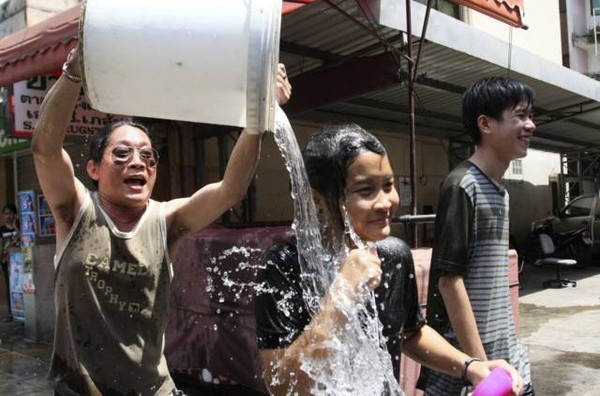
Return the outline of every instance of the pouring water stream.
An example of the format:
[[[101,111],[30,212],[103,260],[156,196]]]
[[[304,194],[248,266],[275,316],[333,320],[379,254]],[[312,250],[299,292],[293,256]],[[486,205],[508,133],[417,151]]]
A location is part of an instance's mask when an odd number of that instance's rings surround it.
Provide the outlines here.
[[[308,373],[315,384],[312,393],[322,395],[354,395],[358,392],[363,395],[403,395],[394,376],[390,356],[387,351],[385,340],[378,317],[369,312],[377,312],[374,295],[372,291],[364,302],[343,307],[348,320],[343,332],[339,334],[333,334],[326,346],[332,351],[330,359],[326,362],[308,358],[303,362],[302,369]],[[275,116],[275,140],[283,157],[290,176],[292,189],[291,195],[294,203],[294,220],[292,227],[296,235],[302,276],[301,286],[306,305],[313,315],[319,310],[320,303],[332,284],[340,266],[348,253],[348,247],[343,243],[328,244],[326,249],[321,235],[314,200],[305,198],[313,196],[298,144],[288,119],[284,112],[277,106]],[[344,213],[346,231],[357,248],[369,248],[354,231],[346,213]]]

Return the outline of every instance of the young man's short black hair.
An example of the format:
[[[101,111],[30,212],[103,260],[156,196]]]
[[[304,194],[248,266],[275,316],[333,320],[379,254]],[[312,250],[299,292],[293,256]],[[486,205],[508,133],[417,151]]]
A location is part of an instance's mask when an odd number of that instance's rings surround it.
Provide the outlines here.
[[[472,139],[474,144],[479,144],[481,141],[481,133],[478,126],[477,120],[480,115],[485,115],[495,119],[499,120],[505,110],[512,109],[519,104],[524,102],[528,105],[533,105],[534,99],[534,92],[529,86],[517,80],[505,77],[486,77],[472,84],[466,91],[463,96],[462,111],[462,119],[467,132]]]

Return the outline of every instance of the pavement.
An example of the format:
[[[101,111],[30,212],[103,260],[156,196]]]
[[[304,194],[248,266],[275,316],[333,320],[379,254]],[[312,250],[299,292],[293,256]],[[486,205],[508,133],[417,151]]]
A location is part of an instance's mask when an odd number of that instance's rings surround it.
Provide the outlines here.
[[[534,384],[537,396],[600,396],[600,264],[582,269],[574,268],[563,271],[563,276],[577,281],[577,286],[560,289],[542,289],[542,282],[555,276],[554,268],[525,265],[521,275],[519,333],[530,354]],[[24,327],[21,321],[0,322],[0,395],[46,396],[54,394],[46,380],[46,376],[52,345],[35,342],[24,338]],[[0,319],[7,308],[0,305]]]
[[[521,287],[520,294],[520,336],[530,353],[534,386],[538,395],[547,396],[559,395],[596,396],[600,395],[600,264],[597,258],[594,264],[587,268],[570,268],[561,270],[562,277],[577,281],[576,287],[557,289],[542,289],[543,280],[555,278],[555,271],[550,267],[526,266],[520,276]]]
[[[0,395],[39,396],[55,395],[46,378],[52,347],[50,344],[33,342],[24,338],[24,323],[19,321],[5,322],[0,319]],[[4,318],[7,311],[5,306],[0,306],[0,318]]]

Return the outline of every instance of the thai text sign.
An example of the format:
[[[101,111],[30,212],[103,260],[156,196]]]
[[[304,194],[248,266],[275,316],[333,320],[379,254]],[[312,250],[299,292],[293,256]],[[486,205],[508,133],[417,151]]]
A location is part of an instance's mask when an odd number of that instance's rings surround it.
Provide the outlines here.
[[[12,137],[32,138],[32,134],[40,115],[40,106],[46,94],[59,77],[52,76],[40,76],[25,81],[21,81],[13,85],[12,110],[13,114],[14,126]],[[68,128],[67,134],[71,136],[81,136],[83,137],[92,135],[106,124],[114,121],[127,118],[123,116],[118,116],[102,113],[92,109],[82,93],[79,97]]]

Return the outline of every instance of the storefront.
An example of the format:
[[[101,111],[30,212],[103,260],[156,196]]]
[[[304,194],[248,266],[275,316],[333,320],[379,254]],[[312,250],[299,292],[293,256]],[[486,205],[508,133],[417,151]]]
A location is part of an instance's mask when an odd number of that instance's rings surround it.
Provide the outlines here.
[[[43,98],[59,77],[62,64],[68,53],[77,43],[77,38],[80,6],[76,6],[41,23],[0,40],[0,84],[4,91],[3,111],[5,118],[3,134],[0,138],[0,152],[7,200],[17,204],[22,226],[22,246],[20,254],[15,256],[14,274],[15,298],[12,305],[16,310],[17,318],[25,321],[25,331],[28,338],[44,341],[51,341],[54,327],[53,282],[54,273],[53,258],[55,251],[55,233],[54,222],[38,183],[30,147],[32,134],[38,119]],[[153,198],[160,200],[191,194],[203,180],[200,173],[203,168],[203,140],[208,136],[228,134],[229,130],[173,121],[143,119],[153,132],[154,142],[160,153],[161,161],[171,165],[160,167]],[[88,137],[108,122],[129,117],[102,113],[92,110],[82,93],[77,103],[64,145],[73,162],[75,174],[84,184],[89,182],[86,170]],[[224,156],[228,153],[228,141],[226,137],[220,140]]]
[[[7,136],[24,139],[18,154],[11,154],[8,168],[13,175],[11,194],[15,200],[24,199],[25,205],[20,208],[28,226],[25,240],[25,254],[22,258],[27,287],[23,303],[26,336],[39,340],[50,340],[54,326],[52,289],[54,245],[54,223],[38,184],[29,144],[36,123],[43,98],[60,74],[62,65],[70,50],[77,45],[81,5],[77,5],[42,22],[0,40],[0,84],[6,91],[4,109],[7,116],[6,128]],[[221,178],[238,131],[234,128],[186,122],[144,118],[135,120],[145,124],[151,131],[163,165],[159,166],[153,199],[164,200],[190,195],[203,185]],[[88,137],[105,124],[124,116],[102,113],[92,110],[82,93],[77,103],[65,142],[65,148],[73,161],[75,174],[85,184],[88,180],[86,170]],[[246,200],[222,217],[221,223],[247,224],[254,221],[256,211],[255,196],[252,188]],[[283,13],[290,13],[313,0],[304,0],[295,2],[284,2]],[[28,199],[33,206],[27,206]]]

